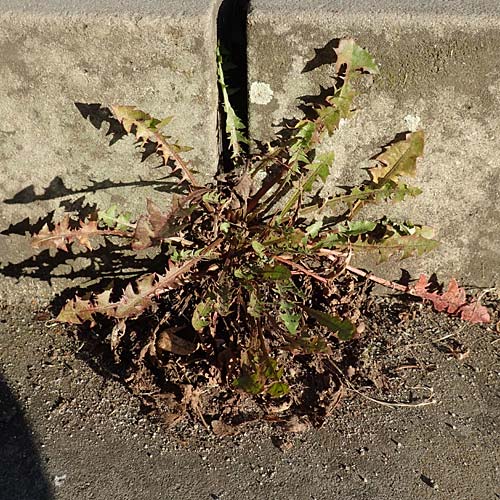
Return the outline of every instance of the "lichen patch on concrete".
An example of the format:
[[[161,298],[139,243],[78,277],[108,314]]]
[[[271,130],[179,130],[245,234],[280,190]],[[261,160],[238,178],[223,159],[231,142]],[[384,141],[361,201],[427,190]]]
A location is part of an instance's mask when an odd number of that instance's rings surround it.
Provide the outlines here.
[[[269,104],[272,100],[274,95],[273,91],[268,83],[255,81],[251,84],[250,91],[250,99],[251,103],[260,105],[264,105]]]

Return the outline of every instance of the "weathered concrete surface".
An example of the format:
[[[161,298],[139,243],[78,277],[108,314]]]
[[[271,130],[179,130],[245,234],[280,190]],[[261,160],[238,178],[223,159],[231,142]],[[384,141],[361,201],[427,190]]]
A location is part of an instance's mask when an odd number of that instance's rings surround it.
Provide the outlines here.
[[[500,134],[500,70],[497,63],[500,49],[500,4],[497,0],[447,2],[386,0],[380,2],[343,0],[330,2],[277,0],[252,0],[248,23],[250,111],[250,128],[253,136],[262,140],[270,137],[273,124],[277,124],[285,117],[300,116],[297,97],[319,94],[319,85],[332,86],[333,39],[354,37],[375,56],[381,67],[381,72],[367,93],[357,101],[359,112],[326,146],[336,151],[336,167],[328,190],[333,193],[337,187],[366,177],[367,159],[375,154],[399,132],[407,130],[410,122],[417,120],[426,131],[426,158],[420,162],[418,177],[412,184],[422,187],[425,193],[413,201],[381,209],[391,215],[434,226],[442,243],[441,248],[417,262],[404,261],[401,266],[416,271],[424,270],[459,275],[468,283],[491,285],[500,278],[500,211],[499,198],[500,165],[497,154]],[[303,70],[319,63],[328,63],[307,72]]]
[[[52,209],[61,209],[60,204],[85,195],[86,201],[108,206],[111,202],[141,213],[144,209],[146,196],[168,203],[165,193],[171,186],[163,180],[148,186],[138,180],[159,180],[167,171],[155,169],[161,161],[154,155],[142,164],[140,151],[134,151],[132,137],[121,139],[110,147],[106,122],[98,132],[99,114],[93,113],[87,121],[74,103],[130,104],[138,106],[156,116],[175,116],[168,131],[182,143],[195,148],[187,156],[201,173],[200,178],[210,179],[216,170],[218,158],[217,129],[217,90],[214,54],[216,43],[216,19],[220,0],[134,1],[130,0],[84,1],[45,0],[41,2],[0,1],[0,232],[29,216],[32,223]],[[0,263],[18,261],[31,252],[24,237],[4,234],[0,236]],[[97,192],[89,192],[94,181],[110,183],[94,186]],[[125,183],[126,187],[109,187],[116,183]]]

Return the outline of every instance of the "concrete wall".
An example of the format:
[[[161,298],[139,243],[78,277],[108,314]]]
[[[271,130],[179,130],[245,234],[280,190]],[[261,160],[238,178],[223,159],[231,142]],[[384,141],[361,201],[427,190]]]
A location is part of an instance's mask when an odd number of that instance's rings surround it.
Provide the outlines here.
[[[250,94],[250,131],[258,139],[270,139],[274,127],[285,117],[302,116],[296,107],[301,96],[318,95],[321,84],[324,88],[332,86],[334,39],[353,37],[374,55],[381,68],[381,75],[375,79],[357,103],[359,110],[355,118],[343,127],[325,147],[336,152],[333,178],[327,190],[332,194],[338,187],[366,178],[367,159],[373,156],[399,132],[407,130],[410,123],[419,120],[427,135],[425,159],[419,163],[417,179],[411,183],[425,190],[420,197],[400,205],[390,205],[363,215],[380,215],[384,212],[394,217],[431,225],[437,229],[442,246],[424,259],[404,261],[400,266],[414,271],[433,271],[462,277],[467,283],[490,285],[500,277],[500,191],[500,162],[497,153],[500,142],[500,69],[497,63],[500,51],[500,1],[480,1],[432,2],[428,1],[336,1],[328,2],[277,0],[252,0],[248,23],[249,84]],[[399,266],[391,266],[392,276],[399,275]]]
[[[0,186],[0,232],[29,216],[32,223],[52,209],[61,210],[61,204],[85,195],[86,201],[104,206],[114,203],[138,213],[144,210],[146,195],[167,206],[169,199],[165,192],[172,187],[161,178],[166,171],[158,170],[159,159],[154,155],[142,164],[140,152],[134,150],[132,138],[124,138],[109,146],[111,136],[106,136],[109,125],[101,122],[106,113],[94,106],[85,106],[94,103],[135,105],[158,117],[175,116],[168,130],[184,144],[195,147],[187,156],[204,181],[212,179],[218,163],[217,118],[218,96],[214,55],[216,43],[216,19],[220,0],[144,1],[137,2],[129,0],[83,1],[44,0],[39,2],[0,0],[0,164],[2,179]],[[25,237],[2,234],[0,238],[0,261],[4,263],[27,256],[32,252]],[[141,180],[156,181],[146,186]],[[117,183],[125,183],[120,187],[111,187]]]
[[[336,170],[328,191],[363,178],[368,158],[417,119],[427,134],[426,155],[414,184],[424,188],[423,196],[401,205],[384,207],[375,215],[386,214],[436,226],[442,247],[427,258],[401,264],[415,273],[421,270],[459,276],[471,284],[493,285],[500,277],[499,187],[500,173],[497,155],[500,132],[500,73],[497,62],[500,49],[500,3],[496,0],[411,1],[401,0],[369,1],[251,0],[248,18],[248,72],[250,133],[257,139],[270,139],[273,127],[285,117],[298,116],[297,97],[317,94],[320,86],[331,86],[333,70],[333,46],[338,38],[353,36],[374,54],[382,71],[358,101],[359,113],[326,145],[336,151]],[[218,161],[217,118],[217,92],[214,55],[219,0],[80,1],[58,0],[32,1],[0,0],[0,169],[0,266],[21,263],[18,271],[29,275],[28,257],[33,254],[21,223],[28,217],[33,224],[50,211],[60,212],[83,195],[86,203],[119,204],[140,213],[146,196],[168,204],[168,189],[153,156],[141,164],[141,155],[134,150],[132,138],[121,138],[110,147],[105,111],[89,104],[132,103],[157,116],[175,115],[170,132],[195,148],[189,157],[204,181],[213,177]],[[37,275],[43,272],[43,265],[36,263]],[[398,266],[392,266],[392,275],[398,275]],[[36,279],[28,286],[39,286]]]

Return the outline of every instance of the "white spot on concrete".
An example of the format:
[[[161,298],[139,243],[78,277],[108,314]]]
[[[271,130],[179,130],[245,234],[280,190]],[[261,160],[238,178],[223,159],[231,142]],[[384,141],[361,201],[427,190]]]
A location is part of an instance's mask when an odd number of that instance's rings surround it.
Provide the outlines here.
[[[54,478],[54,483],[55,487],[61,487],[64,483],[67,477],[67,474],[64,474],[59,476],[57,474]]]
[[[271,102],[273,98],[274,93],[269,84],[262,82],[252,82],[250,90],[250,101],[254,104],[265,105]]]
[[[488,89],[491,94],[499,101],[500,101],[500,83],[499,83],[492,85],[488,86]]]
[[[410,132],[414,132],[418,130],[420,125],[421,119],[419,116],[409,114],[404,117],[405,124]]]
[[[292,68],[293,74],[301,74],[302,70],[303,70],[305,65],[306,65],[306,60],[302,57],[298,55],[294,55],[292,58]]]

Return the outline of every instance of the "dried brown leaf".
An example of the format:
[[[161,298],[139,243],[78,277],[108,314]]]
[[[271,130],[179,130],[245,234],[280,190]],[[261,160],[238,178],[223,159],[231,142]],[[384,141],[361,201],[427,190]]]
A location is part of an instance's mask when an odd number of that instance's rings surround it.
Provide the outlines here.
[[[213,420],[211,423],[211,427],[214,434],[220,437],[228,436],[232,436],[238,434],[238,429],[234,426],[230,425],[226,423],[221,420]]]
[[[238,184],[234,187],[234,191],[240,196],[245,204],[246,204],[251,194],[253,186],[253,182],[252,178],[249,174],[245,172],[239,180]]]
[[[283,427],[287,432],[294,433],[302,433],[310,429],[311,425],[310,421],[305,417],[300,417],[296,415],[292,415],[289,420],[285,422]]]
[[[75,229],[70,229],[70,218],[67,214],[60,222],[56,224],[53,230],[50,230],[46,223],[38,234],[34,235],[31,241],[32,246],[37,249],[52,248],[60,249],[64,251],[68,251],[67,245],[75,241],[91,250],[90,238],[98,236],[109,232],[99,230],[97,226],[97,221],[90,220],[86,222],[80,221],[80,227]]]
[[[159,332],[157,336],[157,347],[162,350],[171,352],[180,355],[189,355],[196,351],[197,344],[183,338],[176,334],[178,332],[184,330],[184,327],[177,327],[173,328],[167,328]]]

